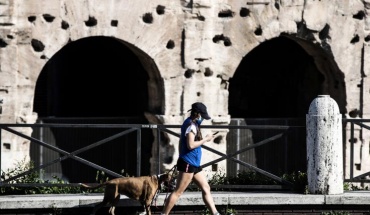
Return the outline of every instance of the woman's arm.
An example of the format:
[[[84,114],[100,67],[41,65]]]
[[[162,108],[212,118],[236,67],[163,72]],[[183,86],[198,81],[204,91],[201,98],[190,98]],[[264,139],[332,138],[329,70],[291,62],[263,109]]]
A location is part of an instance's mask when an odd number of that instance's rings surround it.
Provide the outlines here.
[[[187,146],[189,150],[191,150],[200,146],[207,142],[208,142],[213,139],[213,135],[209,134],[207,134],[205,138],[201,140],[197,141],[193,140],[195,139],[195,135],[192,131],[187,134]]]

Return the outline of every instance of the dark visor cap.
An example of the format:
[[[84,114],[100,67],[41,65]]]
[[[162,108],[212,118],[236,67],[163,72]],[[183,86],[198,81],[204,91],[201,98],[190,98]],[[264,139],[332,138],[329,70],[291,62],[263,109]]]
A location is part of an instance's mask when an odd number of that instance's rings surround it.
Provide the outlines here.
[[[202,118],[206,119],[207,120],[211,119],[212,118],[208,115],[207,108],[204,104],[200,102],[197,102],[192,104],[192,109],[190,110],[197,112],[201,114]]]

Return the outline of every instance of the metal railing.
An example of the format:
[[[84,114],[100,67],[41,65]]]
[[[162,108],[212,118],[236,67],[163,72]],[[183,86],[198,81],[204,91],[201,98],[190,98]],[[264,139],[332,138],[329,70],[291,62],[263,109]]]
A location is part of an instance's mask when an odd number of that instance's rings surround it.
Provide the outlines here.
[[[180,134],[170,129],[179,129],[181,125],[167,125],[145,124],[0,124],[0,138],[2,131],[6,131],[30,141],[35,144],[53,151],[59,153],[61,156],[51,161],[49,161],[10,178],[5,179],[0,182],[0,186],[52,186],[49,184],[9,184],[9,182],[38,170],[43,169],[56,163],[69,159],[74,160],[85,165],[104,172],[115,177],[122,177],[123,175],[114,171],[92,162],[79,156],[82,153],[112,141],[123,136],[136,132],[136,155],[137,159],[136,166],[136,175],[140,175],[141,171],[141,138],[142,129],[157,129],[157,135],[157,160],[161,160],[160,153],[160,144],[163,133],[179,137]],[[84,128],[113,129],[118,129],[122,131],[100,140],[92,143],[88,145],[72,151],[67,151],[36,138],[26,135],[16,130],[19,128],[30,128],[34,129],[39,127],[58,128],[69,128],[73,129]],[[291,182],[287,181],[273,173],[269,172],[242,160],[235,158],[242,153],[261,147],[280,139],[288,133],[291,128],[296,127],[302,128],[302,126],[272,125],[223,125],[213,126],[203,125],[201,129],[224,130],[242,129],[257,130],[274,130],[279,132],[275,134],[259,141],[230,153],[220,152],[203,144],[203,149],[207,150],[221,157],[202,165],[203,168],[217,163],[226,159],[259,173],[280,183],[285,187],[292,187]],[[79,182],[61,185],[51,185],[54,186],[79,186]],[[161,162],[158,162],[158,173],[161,173]],[[262,187],[256,185],[254,187]],[[0,151],[1,154],[1,146]]]
[[[17,175],[6,179],[1,182],[0,187],[7,183],[21,177],[31,173],[38,170],[43,169],[56,163],[68,159],[73,159],[79,162],[116,177],[122,177],[122,175],[101,166],[80,157],[77,155],[79,154],[101,145],[132,132],[137,132],[137,156],[138,158],[137,171],[140,175],[140,160],[141,154],[139,153],[141,149],[141,132],[140,125],[110,125],[106,124],[102,125],[82,124],[25,124],[0,124],[0,136],[2,130],[4,130],[44,147],[59,153],[63,156],[36,167]],[[119,128],[123,129],[128,128],[125,130],[109,137],[93,143],[85,147],[76,150],[71,152],[66,151],[47,143],[26,135],[12,128],[32,127],[31,128],[43,127],[45,126],[52,128]],[[1,146],[0,148],[0,154],[1,152]],[[1,168],[1,162],[0,165]]]
[[[344,176],[344,181],[347,182],[354,182],[369,183],[370,179],[366,177],[370,176],[370,171],[355,176],[354,170],[355,168],[355,164],[354,160],[356,156],[355,155],[355,144],[361,144],[359,140],[357,139],[362,139],[366,132],[368,133],[370,130],[370,126],[365,124],[366,123],[370,123],[370,119],[344,119],[342,120],[343,124],[343,128],[347,128],[346,124],[349,123],[349,132],[351,137],[347,138],[347,134],[346,130],[343,131],[343,154]],[[350,146],[349,153],[349,175],[347,172],[347,168],[345,168],[346,164],[347,156],[346,150],[347,146],[347,139],[349,140],[349,148]],[[355,131],[357,127],[358,131],[358,133],[359,134],[355,135]],[[349,178],[345,176],[347,176],[348,174]],[[363,131],[366,130],[368,131]]]
[[[179,129],[181,125],[165,125],[143,124],[66,124],[68,123],[58,124],[49,123],[47,124],[0,124],[0,137],[3,131],[9,132],[15,135],[30,141],[34,144],[38,145],[42,148],[46,148],[61,155],[60,157],[44,163],[18,175],[6,179],[2,178],[0,182],[0,186],[57,186],[79,186],[79,183],[63,184],[31,184],[9,184],[9,182],[38,170],[44,169],[54,164],[69,159],[74,160],[92,168],[102,171],[115,177],[123,177],[118,171],[113,171],[79,156],[80,154],[110,142],[118,138],[132,133],[136,133],[136,155],[137,159],[136,164],[136,175],[140,175],[141,171],[141,147],[142,129],[157,129],[157,143],[161,141],[162,132],[179,137],[179,133],[173,131],[170,129]],[[52,144],[43,141],[43,137],[38,139],[31,136],[28,136],[18,130],[24,128],[30,128],[35,129],[44,127],[53,128],[67,128],[76,129],[80,128],[113,129],[122,130],[103,139],[94,142],[88,145],[72,151],[66,151]],[[205,125],[201,127],[205,129],[222,130],[276,130],[281,132],[269,137],[226,154],[204,145],[203,148],[221,157],[205,164],[201,167],[206,167],[226,159],[271,178],[281,183],[289,186],[290,183],[270,172],[255,166],[238,158],[241,154],[265,145],[285,136],[290,129],[297,127],[304,128],[304,126],[258,125],[241,125],[209,126]],[[354,171],[355,163],[354,161],[355,155],[354,145],[359,143],[358,138],[362,138],[364,130],[370,130],[370,126],[365,123],[370,123],[370,119],[347,119],[343,118],[343,133],[344,159],[343,164],[344,168],[345,182],[353,182],[370,183],[368,178],[370,172],[355,175]],[[347,140],[349,140],[349,158],[346,157]],[[160,144],[157,144],[157,160],[161,160],[159,153]],[[161,165],[158,161],[158,172],[161,172]],[[346,160],[349,160],[349,168],[346,168]],[[347,137],[347,131],[348,127],[350,138]],[[0,147],[0,155],[2,148],[4,147]],[[1,159],[0,161],[0,169],[1,167]],[[256,185],[253,187],[260,187]],[[0,138],[0,142],[3,142]]]
[[[216,154],[221,157],[200,166],[203,168],[207,167],[226,159],[230,160],[248,168],[280,183],[283,185],[290,187],[294,184],[270,172],[264,170],[241,160],[235,158],[233,157],[249,150],[257,148],[280,138],[282,138],[285,133],[289,131],[290,126],[272,125],[254,125],[234,126],[230,125],[226,126],[210,126],[204,125],[201,129],[223,130],[228,129],[226,130],[239,129],[249,129],[253,130],[258,129],[277,130],[281,132],[251,145],[243,148],[232,153],[228,154],[223,153],[203,144],[202,148]],[[162,125],[158,125],[158,132],[157,134],[160,140],[160,130],[175,136],[180,137],[180,134],[174,132],[168,129],[173,128],[180,128],[180,126]],[[224,188],[231,187],[226,185],[224,186],[220,185],[219,188],[226,187]],[[239,188],[244,187],[239,185],[238,185]],[[246,188],[251,186],[244,186]],[[271,187],[270,185],[265,187]]]

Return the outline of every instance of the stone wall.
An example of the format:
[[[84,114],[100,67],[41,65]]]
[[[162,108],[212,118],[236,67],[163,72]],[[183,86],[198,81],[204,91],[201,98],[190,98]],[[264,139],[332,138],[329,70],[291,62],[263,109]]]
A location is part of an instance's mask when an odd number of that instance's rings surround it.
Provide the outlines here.
[[[150,78],[148,82],[149,94],[149,110],[146,115],[150,123],[180,124],[186,115],[186,111],[194,101],[201,101],[207,104],[212,120],[209,124],[227,124],[231,118],[228,112],[228,82],[233,76],[243,57],[264,42],[283,35],[296,42],[315,59],[316,66],[326,78],[323,88],[332,95],[345,96],[345,101],[340,107],[345,117],[355,117],[368,118],[370,113],[369,82],[367,75],[369,71],[369,30],[370,20],[367,15],[370,9],[370,1],[338,0],[334,1],[300,0],[245,0],[241,1],[213,0],[183,0],[179,1],[110,0],[106,1],[92,0],[28,0],[1,0],[0,8],[0,98],[4,99],[3,111],[0,117],[0,123],[35,123],[37,116],[33,111],[33,103],[35,87],[40,72],[50,58],[69,43],[86,37],[99,36],[113,37],[125,44],[139,57]],[[3,132],[1,142],[8,145],[2,147],[2,169],[13,166],[13,161],[28,154],[29,144]],[[362,165],[358,172],[370,170],[369,164],[364,164],[369,158],[369,134],[357,129],[356,134],[359,140],[356,146],[356,163]],[[174,148],[173,152],[176,157],[177,140],[170,139],[168,144]],[[220,150],[225,151],[225,143],[218,145]],[[151,112],[159,109],[161,113]],[[28,135],[31,130],[24,130]]]

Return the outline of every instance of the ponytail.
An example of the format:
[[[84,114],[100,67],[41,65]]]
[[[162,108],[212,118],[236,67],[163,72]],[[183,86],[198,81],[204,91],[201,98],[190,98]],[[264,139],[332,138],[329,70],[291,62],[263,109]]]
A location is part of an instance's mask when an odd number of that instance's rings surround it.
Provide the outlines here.
[[[197,124],[196,129],[197,127],[197,134],[195,136],[195,141],[199,141],[203,139],[202,137],[201,128],[200,130],[200,125],[199,125],[196,123]],[[193,121],[197,116],[198,116],[199,112],[192,110],[191,111],[191,117]]]

